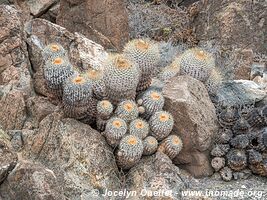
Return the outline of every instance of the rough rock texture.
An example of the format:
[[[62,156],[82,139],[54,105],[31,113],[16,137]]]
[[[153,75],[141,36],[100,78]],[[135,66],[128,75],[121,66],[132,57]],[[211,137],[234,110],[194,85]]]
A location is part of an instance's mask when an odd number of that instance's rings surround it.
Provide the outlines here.
[[[106,58],[107,54],[104,49],[101,45],[97,44],[81,35],[77,33],[73,34],[68,31],[64,28],[54,24],[46,20],[42,19],[34,19],[27,23],[25,27],[25,30],[27,34],[27,42],[29,46],[29,52],[32,65],[34,72],[34,84],[36,92],[45,96],[49,96],[45,87],[42,68],[43,66],[43,60],[41,54],[41,52],[44,46],[50,44],[48,43],[56,42],[60,43],[65,49],[69,51],[69,57],[73,65],[78,67],[81,69],[85,69],[89,67],[100,68],[104,59]]]
[[[21,91],[15,90],[10,90],[10,91],[2,96],[0,100],[0,105],[1,109],[0,116],[0,123],[5,130],[20,129],[22,129],[24,125],[26,118],[26,107],[24,99],[23,94]]]
[[[52,6],[57,3],[58,0],[26,0],[28,7],[29,5],[30,13],[35,17],[37,17],[41,15],[45,12]]]
[[[198,40],[206,41],[211,40],[215,40],[220,47],[222,52],[228,52],[236,57],[237,61],[234,71],[235,79],[249,79],[249,74],[252,62],[252,54],[261,53],[267,54],[266,40],[267,26],[267,2],[264,0],[253,1],[247,0],[237,1],[227,0],[223,1],[219,0],[207,0],[201,2],[201,11],[196,18],[194,22],[195,30]]]
[[[4,5],[0,5],[0,30],[1,28],[0,37],[0,105],[1,109],[0,116],[0,123],[4,129],[22,129],[26,117],[25,108],[25,99],[33,94],[32,90],[32,86],[30,72],[30,65],[28,57],[27,48],[24,38],[23,27],[19,12],[10,6]]]
[[[127,189],[129,191],[136,191],[138,196],[132,196],[128,199],[134,199],[132,200],[138,199],[142,200],[155,199],[180,199],[181,195],[181,190],[185,188],[186,185],[184,181],[181,177],[181,172],[180,174],[179,168],[172,164],[172,162],[164,153],[158,152],[150,157],[146,157],[141,160],[139,164],[132,168],[129,172],[126,179]],[[152,192],[159,192],[162,191],[162,192],[158,197]]]
[[[228,81],[222,84],[222,86],[218,91],[217,95],[217,99],[216,101],[224,106],[236,106],[244,104],[253,104],[261,101],[265,98],[267,97],[267,91],[261,90],[259,85],[252,81],[244,80],[237,80],[233,81]]]
[[[30,159],[41,162],[45,166],[54,171],[59,181],[64,186],[64,195],[70,199],[95,199],[93,189],[97,189],[102,193],[106,188],[109,190],[118,190],[120,186],[118,171],[113,154],[103,136],[89,126],[77,121],[73,119],[61,119],[61,114],[55,113],[48,116],[42,120],[39,126],[39,130],[36,134],[28,136],[23,154],[23,155]]]
[[[158,4],[160,5],[153,4],[149,4],[144,1],[139,2],[141,3],[137,3],[130,1],[128,1],[127,9],[129,17],[130,34],[131,38],[142,37],[150,37],[156,39],[162,39],[166,40],[166,41],[170,39],[174,42],[182,41],[187,42],[193,42],[193,39],[190,34],[189,21],[190,21],[187,12],[178,7],[175,9],[173,9],[168,6],[164,4]],[[192,41],[186,41],[191,39]]]
[[[63,194],[62,188],[62,184],[58,182],[54,173],[50,170],[38,164],[34,164],[30,162],[26,161],[20,161],[14,169],[0,187],[0,197],[6,200],[23,200],[27,199],[36,200],[64,200],[65,198]]]
[[[11,149],[11,145],[9,139],[10,139],[8,135],[1,129],[0,130],[0,184],[2,183],[7,176],[10,171],[14,168],[17,162],[17,154],[14,153]]]
[[[47,98],[39,96],[33,96],[35,97],[28,98],[26,103],[27,105],[27,110],[30,120],[29,120],[34,127],[38,128],[39,123],[48,115],[54,112],[57,108],[57,107],[50,102]]]
[[[266,19],[267,17],[267,2],[264,0],[253,1],[247,0],[237,1],[227,0],[223,1],[217,0],[207,0],[203,7],[201,12],[195,21],[196,28],[196,32],[199,40],[205,40],[216,39],[224,48],[235,47],[235,46],[243,49],[246,48],[251,48],[257,52],[263,52],[267,53],[266,41],[267,23]]]
[[[106,1],[92,0],[84,0],[80,1],[74,0],[60,0],[60,11],[57,20],[57,24],[61,25],[66,28],[72,32],[78,32],[84,34],[88,38],[103,45],[106,48],[110,48],[120,50],[123,46],[129,39],[128,28],[128,21],[126,12],[123,0],[110,0]]]
[[[179,135],[183,142],[183,148],[179,155],[174,159],[174,163],[186,169],[196,177],[210,175],[212,171],[208,157],[209,151],[208,151],[211,146],[212,140],[217,132],[218,127],[217,123],[217,119],[214,106],[210,100],[204,85],[200,81],[188,76],[180,76],[174,78],[164,87],[163,92],[165,99],[165,109],[169,111],[174,117],[174,128],[172,133]]]

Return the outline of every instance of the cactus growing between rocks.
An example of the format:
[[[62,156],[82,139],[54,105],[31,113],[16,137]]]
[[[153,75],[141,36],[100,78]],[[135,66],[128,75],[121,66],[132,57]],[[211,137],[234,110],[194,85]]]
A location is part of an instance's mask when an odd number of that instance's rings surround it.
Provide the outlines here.
[[[150,128],[151,132],[151,135],[155,137],[158,140],[162,140],[168,136],[172,130],[174,123],[174,122],[173,118],[171,114],[165,111],[159,111],[152,115],[149,121]]]
[[[163,140],[159,146],[158,150],[162,152],[168,156],[171,160],[175,158],[179,153],[181,150],[183,145],[182,141],[178,136],[174,135],[169,135],[168,137]]]
[[[122,101],[122,102],[118,104],[117,109],[115,111],[115,115],[123,119],[127,122],[129,122],[137,118],[139,113],[138,107],[136,103],[134,101],[130,100],[125,100],[127,101]]]
[[[106,126],[104,134],[109,145],[113,147],[117,146],[118,145],[120,141],[126,133],[127,131],[127,126],[126,122],[122,119],[117,117],[112,117],[112,118],[108,120]]]
[[[180,57],[178,62],[181,74],[184,75],[189,75],[203,82],[207,81],[210,75],[212,70],[215,66],[215,60],[211,54],[201,49],[197,48],[193,48],[185,51]]]
[[[128,59],[124,56],[119,54],[114,54],[116,55],[110,55],[105,64],[104,72],[105,76],[104,81],[106,86],[106,90],[108,98],[113,104],[117,104],[122,101],[124,100],[131,99],[135,99],[137,85],[138,85],[139,78],[140,72],[139,74],[138,66],[133,62]]]
[[[123,169],[128,169],[132,167],[136,164],[138,163],[138,162],[141,158],[143,151],[143,145],[141,139],[135,136],[131,135],[127,135],[121,140],[117,151],[116,153],[117,165]]]
[[[136,119],[132,121],[129,126],[129,134],[132,135],[139,137],[141,139],[143,139],[148,135],[149,131],[149,124],[145,121],[141,119]]]
[[[42,56],[44,61],[53,60],[58,57],[63,57],[64,59],[67,55],[67,52],[65,50],[60,44],[56,43],[52,43],[50,44],[49,44],[44,48],[42,52]]]
[[[104,82],[104,74],[102,70],[89,69],[86,73],[87,76],[92,82],[93,93],[95,98],[100,99],[106,98],[107,94],[106,90],[106,86]]]
[[[158,142],[155,137],[151,136],[146,137],[143,141],[143,145],[144,149],[143,151],[143,155],[151,155],[156,152],[156,151],[158,147]]]
[[[134,62],[138,64],[141,74],[139,82],[137,87],[137,91],[143,91],[147,89],[150,86],[152,77],[157,71],[157,67],[159,63],[160,59],[160,54],[158,46],[156,43],[148,39],[136,39],[127,43],[124,48],[123,52],[125,56]]]

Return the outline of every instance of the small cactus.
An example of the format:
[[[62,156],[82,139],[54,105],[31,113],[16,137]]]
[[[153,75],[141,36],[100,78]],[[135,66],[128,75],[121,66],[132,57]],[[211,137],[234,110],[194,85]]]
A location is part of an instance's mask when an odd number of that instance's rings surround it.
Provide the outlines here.
[[[105,76],[104,80],[106,87],[107,94],[108,98],[113,104],[117,104],[122,101],[128,99],[135,99],[136,92],[136,88],[138,83],[139,77],[139,71],[137,65],[124,57],[123,55],[117,54],[116,55],[110,56],[108,60],[106,62],[104,72]]]
[[[224,167],[224,168],[220,170],[220,173],[221,177],[224,181],[228,181],[232,180],[233,176],[233,171],[228,167]]]
[[[161,92],[160,92],[153,90],[149,90],[145,92],[144,92],[142,96],[141,95],[142,104],[143,108],[144,106],[145,112],[143,115],[143,116],[145,119],[149,119],[153,114],[159,111],[162,111],[164,104],[164,98]]]
[[[225,159],[221,157],[214,157],[211,161],[211,165],[217,173],[217,171],[218,171],[225,166]]]
[[[97,104],[97,113],[98,117],[100,117],[102,119],[108,119],[111,115],[113,111],[114,108],[110,101],[106,100],[101,100],[103,101],[99,101]]]
[[[116,153],[116,158],[118,166],[123,169],[129,169],[139,162],[138,161],[142,158],[141,157],[143,152],[143,147],[142,140],[139,138],[135,136],[131,135],[127,135],[120,141],[118,149]]]
[[[149,121],[149,123],[151,131],[151,135],[155,137],[158,140],[162,140],[168,136],[172,130],[174,123],[174,122],[173,118],[171,114],[165,111],[159,111],[152,115]]]
[[[151,79],[153,75],[157,72],[157,67],[159,63],[160,59],[160,54],[158,46],[156,43],[148,39],[136,39],[131,41],[126,44],[124,49],[123,52],[125,56],[134,62],[138,64],[141,74],[139,82],[137,87],[137,91],[143,91],[149,87],[151,83]]]
[[[58,57],[65,57],[67,56],[67,52],[65,50],[60,44],[56,43],[52,43],[48,45],[42,50],[42,56],[44,61],[53,60]]]
[[[92,82],[80,74],[75,74],[67,79],[64,84],[63,97],[63,103],[66,104],[76,106],[84,106],[88,105],[89,101],[92,97]]]
[[[177,136],[175,135],[169,135],[168,137],[163,140],[159,146],[158,150],[162,152],[168,156],[171,160],[175,158],[179,153],[181,150],[183,146],[182,140]]]
[[[137,118],[139,113],[139,111],[137,105],[134,101],[130,100],[126,100],[118,104],[117,109],[115,111],[115,115],[123,119],[127,122],[129,122]]]
[[[244,151],[242,150],[235,149],[231,149],[226,156],[227,160],[227,163],[230,168],[235,171],[240,171],[246,167],[247,165],[247,157]]]
[[[158,147],[158,142],[155,137],[151,136],[146,137],[143,141],[143,145],[144,149],[143,151],[143,155],[151,155],[156,152],[156,151]]]
[[[207,90],[210,95],[216,95],[219,89],[222,84],[223,79],[222,75],[219,70],[220,69],[215,68],[214,67],[211,71],[209,78],[206,80],[205,85]]]
[[[178,62],[180,69],[181,75],[189,75],[198,80],[204,82],[208,79],[210,75],[212,70],[215,66],[215,61],[212,55],[205,51],[201,49],[197,48],[193,48],[187,50],[182,54],[178,60]]]
[[[123,119],[115,117],[111,117],[107,122],[104,134],[109,145],[113,147],[117,146],[124,135],[126,134],[127,130],[127,125],[125,121]]]
[[[141,119],[136,119],[132,121],[129,126],[129,134],[139,137],[141,139],[143,139],[148,135],[149,131],[149,126],[147,122]]]
[[[106,86],[104,80],[104,74],[102,70],[89,69],[86,73],[87,76],[92,82],[93,93],[95,98],[100,99],[106,98],[107,96]]]
[[[178,59],[176,58],[171,64],[166,67],[162,69],[161,70],[157,76],[159,80],[162,80],[160,81],[165,82],[174,77],[180,73],[180,67],[178,63]]]
[[[60,98],[62,95],[63,85],[67,78],[74,74],[74,71],[71,65],[68,61],[68,60],[63,57],[56,57],[55,59],[47,61],[44,66],[44,77],[46,81],[46,85],[47,85],[51,92],[57,94]]]

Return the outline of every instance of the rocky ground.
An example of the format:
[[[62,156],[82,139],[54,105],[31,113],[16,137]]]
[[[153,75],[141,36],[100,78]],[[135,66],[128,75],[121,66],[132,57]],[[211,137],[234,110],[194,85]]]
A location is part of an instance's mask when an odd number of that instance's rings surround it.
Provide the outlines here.
[[[224,182],[211,168],[209,153],[219,128],[214,106],[203,83],[190,77],[184,76],[176,77],[162,89],[166,100],[165,108],[173,114],[175,123],[174,132],[187,133],[181,136],[185,146],[182,151],[172,162],[166,155],[159,152],[152,156],[142,158],[141,162],[126,173],[118,169],[112,150],[107,144],[104,137],[90,126],[74,119],[64,118],[61,107],[53,100],[44,86],[41,51],[44,46],[56,40],[68,51],[71,62],[82,70],[89,66],[100,67],[108,52],[121,50],[123,45],[131,38],[147,36],[159,41],[170,41],[174,44],[183,43],[190,47],[198,44],[207,48],[211,46],[217,49],[218,64],[222,64],[222,69],[233,79],[246,79],[239,82],[245,86],[247,96],[235,95],[240,100],[257,101],[259,106],[266,105],[266,74],[267,48],[266,44],[267,26],[267,4],[265,0],[252,1],[246,0],[238,1],[202,0],[204,1],[186,0],[175,1],[115,0],[104,1],[92,0],[35,0],[0,0],[0,200],[57,200],[66,199],[75,200],[104,199],[126,199],[127,195],[109,197],[104,195],[106,191],[137,191],[136,195],[129,194],[129,199],[267,199],[266,178],[252,175],[245,179]],[[170,190],[171,194],[156,196],[142,193],[143,188],[149,191]],[[210,194],[215,191],[243,191],[244,193],[222,195]],[[188,193],[190,191],[202,191],[202,194]],[[223,91],[220,99],[228,99]],[[205,196],[204,192],[211,192]]]

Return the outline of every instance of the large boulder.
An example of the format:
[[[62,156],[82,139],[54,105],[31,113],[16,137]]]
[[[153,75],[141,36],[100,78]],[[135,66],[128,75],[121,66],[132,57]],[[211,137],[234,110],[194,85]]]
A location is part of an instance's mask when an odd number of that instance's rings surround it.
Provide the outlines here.
[[[179,168],[172,164],[172,162],[164,153],[158,152],[152,156],[145,157],[134,167],[130,170],[126,178],[127,191],[135,191],[136,195],[129,193],[129,199],[135,200],[138,199],[142,200],[157,199],[166,199],[170,200],[175,199],[181,199],[181,192],[186,186],[186,179],[182,173],[180,172]]]
[[[237,1],[227,0],[223,1],[219,0],[208,0],[206,1],[200,1],[201,11],[195,19],[193,24],[198,40],[205,41],[214,40],[220,47],[221,54],[230,54],[232,62],[235,58],[236,60],[234,70],[235,79],[249,79],[250,72],[253,59],[253,56],[257,54],[266,54],[267,52],[266,40],[267,26],[267,3],[265,0],[253,1],[247,0]]]
[[[183,148],[177,157],[173,160],[175,164],[181,164],[181,167],[187,170],[192,174],[197,177],[211,175],[213,171],[209,163],[209,150],[212,144],[212,140],[216,134],[218,128],[215,108],[210,99],[206,89],[203,83],[189,76],[179,76],[171,79],[163,89],[163,93],[165,98],[165,109],[169,111],[174,117],[174,126],[173,133],[179,135],[183,142]]]
[[[92,0],[84,0],[80,1],[74,0],[60,0],[60,10],[59,14],[57,18],[57,24],[65,27],[72,32],[78,32],[83,34],[90,39],[101,44],[106,48],[110,48],[120,50],[123,46],[129,39],[128,26],[128,21],[126,12],[123,0],[110,0],[106,1]]]
[[[0,87],[1,91],[0,98],[0,105],[1,109],[0,116],[0,123],[4,129],[8,130],[11,129],[22,129],[26,116],[25,99],[33,95],[31,78],[30,71],[30,63],[28,57],[27,46],[24,40],[25,36],[23,30],[23,26],[20,14],[14,7],[6,5],[0,5],[0,22],[1,20],[0,29],[1,29],[0,36]]]
[[[70,60],[73,65],[81,69],[85,69],[89,67],[100,68],[107,54],[102,46],[96,43],[77,33],[73,34],[68,31],[64,28],[60,26],[43,19],[33,19],[26,24],[25,29],[27,36],[27,42],[29,46],[29,53],[32,66],[34,73],[34,85],[36,92],[45,96],[49,96],[49,95],[45,87],[45,82],[43,76],[43,63],[44,61],[41,54],[43,48],[50,43],[55,42],[59,43],[68,51]]]
[[[28,161],[20,161],[0,187],[0,197],[6,200],[23,200],[27,199],[36,200],[64,200],[65,198],[63,194],[62,188],[62,184],[58,182],[54,173],[50,170],[39,164],[35,164]]]
[[[216,39],[224,48],[236,47],[244,49],[245,48],[252,48],[256,52],[267,53],[266,39],[267,23],[266,19],[267,17],[267,3],[265,0],[253,1],[247,0],[237,1],[227,0],[223,1],[219,0],[207,0],[203,7],[201,12],[198,16],[195,21],[196,32],[199,39],[204,40]]]
[[[100,194],[106,190],[118,190],[120,187],[119,175],[115,160],[112,151],[101,134],[87,125],[72,119],[62,119],[62,115],[59,113],[53,113],[44,118],[39,125],[39,130],[34,134],[28,136],[26,142],[22,155],[28,159],[32,159],[41,163],[45,166],[54,171],[60,182],[63,186],[64,192],[68,199],[94,199],[98,196],[93,191],[98,190]]]

